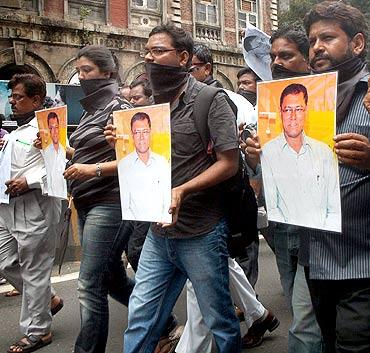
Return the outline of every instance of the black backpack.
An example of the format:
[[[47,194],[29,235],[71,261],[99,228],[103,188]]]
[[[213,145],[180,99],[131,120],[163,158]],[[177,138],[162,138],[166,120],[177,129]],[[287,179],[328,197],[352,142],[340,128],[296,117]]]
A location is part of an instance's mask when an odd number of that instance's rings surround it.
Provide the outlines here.
[[[247,171],[244,160],[239,151],[239,166],[237,174],[220,184],[220,189],[223,195],[223,204],[226,218],[230,231],[230,235],[228,239],[228,248],[231,257],[243,256],[245,248],[258,238],[257,221],[257,204],[255,194],[250,184]],[[204,86],[199,92],[195,99],[193,115],[196,128],[200,135],[205,151],[207,151],[210,140],[209,128],[207,122],[210,106],[216,94],[220,92],[224,93],[227,100],[235,115],[236,120],[237,107],[222,89],[208,86]]]

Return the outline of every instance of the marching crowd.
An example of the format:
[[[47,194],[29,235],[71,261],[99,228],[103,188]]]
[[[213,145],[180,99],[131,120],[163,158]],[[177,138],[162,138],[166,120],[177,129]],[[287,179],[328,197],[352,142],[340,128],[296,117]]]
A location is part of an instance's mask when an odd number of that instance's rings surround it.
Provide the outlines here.
[[[87,46],[79,50],[76,60],[76,68],[84,95],[80,102],[84,112],[76,129],[69,138],[69,146],[66,151],[68,162],[64,172],[78,217],[78,229],[82,252],[78,283],[81,326],[74,347],[74,353],[104,353],[107,341],[109,316],[108,295],[128,307],[128,325],[124,333],[123,353],[211,353],[213,337],[218,352],[235,353],[261,345],[265,332],[276,330],[279,319],[257,299],[254,287],[257,279],[258,237],[254,236],[236,255],[229,247],[229,223],[225,215],[224,196],[219,185],[238,173],[241,155],[247,166],[250,184],[256,196],[253,206],[255,218],[251,217],[251,233],[257,230],[257,206],[263,206],[264,198],[260,162],[261,147],[258,134],[251,128],[247,136],[240,134],[255,121],[256,83],[261,78],[248,67],[239,70],[237,98],[213,78],[212,52],[205,45],[195,45],[189,33],[171,24],[164,24],[151,29],[145,48],[146,75],[123,87],[118,86],[118,63],[110,51],[102,46]],[[286,351],[290,353],[370,353],[370,105],[370,78],[366,60],[368,33],[365,17],[359,10],[340,1],[324,1],[314,6],[304,17],[304,27],[282,27],[270,37],[271,72],[273,80],[334,71],[338,72],[335,145],[334,150],[339,162],[339,170],[342,216],[342,234],[275,222],[258,226],[275,255],[281,282],[292,316]],[[19,127],[13,132],[11,178],[6,182],[9,204],[0,204],[0,274],[22,294],[20,322],[21,339],[8,347],[8,352],[31,352],[52,343],[52,318],[63,306],[63,301],[51,286],[50,279],[54,259],[56,226],[61,214],[61,201],[45,195],[45,166],[41,152],[35,111],[43,108],[46,92],[45,82],[34,74],[15,74],[8,84],[13,117]],[[169,102],[171,111],[171,161],[172,165],[171,224],[122,221],[119,184],[114,146],[117,138],[112,119],[113,111]],[[204,147],[204,139],[194,120],[198,110],[197,97],[206,85],[217,88],[206,115],[208,147]],[[187,295],[187,320],[185,328],[180,326],[172,310],[185,284]],[[128,277],[121,257],[124,251],[135,272],[135,279]],[[241,337],[239,319],[244,320],[248,331]],[[0,147],[5,149],[6,145],[2,132]]]

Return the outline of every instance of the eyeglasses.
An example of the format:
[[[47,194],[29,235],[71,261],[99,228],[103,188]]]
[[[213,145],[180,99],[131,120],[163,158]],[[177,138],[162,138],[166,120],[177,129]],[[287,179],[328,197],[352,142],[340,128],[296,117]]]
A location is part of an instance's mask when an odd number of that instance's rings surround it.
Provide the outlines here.
[[[11,99],[17,101],[19,101],[26,97],[25,95],[15,94],[15,93],[8,96],[9,101]]]
[[[136,136],[140,136],[142,134],[144,136],[148,136],[150,134],[150,130],[148,129],[136,129],[132,131],[133,135]]]
[[[146,57],[150,52],[151,56],[156,57],[160,56],[167,52],[175,51],[178,49],[173,48],[169,49],[163,48],[154,48],[150,49],[146,49],[142,52],[141,52],[140,56],[144,58],[145,57]]]
[[[300,106],[298,107],[289,107],[282,109],[282,112],[287,115],[290,116],[291,116],[293,115],[293,111],[296,115],[302,115],[306,110],[306,108],[304,107],[300,107]]]

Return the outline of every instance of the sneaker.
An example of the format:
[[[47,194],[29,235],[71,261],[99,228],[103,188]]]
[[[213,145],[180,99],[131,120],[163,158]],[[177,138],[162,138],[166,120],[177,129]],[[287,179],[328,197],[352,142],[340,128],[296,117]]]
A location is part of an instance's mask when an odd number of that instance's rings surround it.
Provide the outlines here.
[[[242,337],[242,349],[255,347],[260,346],[263,340],[263,337],[266,331],[272,332],[279,326],[280,322],[274,314],[270,311],[266,310],[266,311],[262,318],[255,321],[248,331],[247,334]]]

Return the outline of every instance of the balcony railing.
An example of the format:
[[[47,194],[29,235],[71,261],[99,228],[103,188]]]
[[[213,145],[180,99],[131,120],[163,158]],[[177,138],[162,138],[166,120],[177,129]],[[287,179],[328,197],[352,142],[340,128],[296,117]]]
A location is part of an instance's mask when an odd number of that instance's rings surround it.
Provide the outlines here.
[[[207,41],[215,43],[220,43],[221,41],[221,32],[220,28],[210,27],[206,25],[198,24],[196,24],[196,39],[202,40],[203,41]]]

